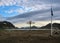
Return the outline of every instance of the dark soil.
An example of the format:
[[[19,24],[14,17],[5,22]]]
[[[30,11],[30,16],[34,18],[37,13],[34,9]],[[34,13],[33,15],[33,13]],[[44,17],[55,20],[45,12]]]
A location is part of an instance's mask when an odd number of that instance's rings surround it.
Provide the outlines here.
[[[39,34],[43,32],[41,32],[39,33],[39,31],[37,31],[38,32],[34,31],[32,34],[31,32],[26,32],[26,33],[23,31],[23,32],[22,31],[13,31],[13,32],[12,31],[11,32],[6,31],[2,32],[2,33],[0,32],[0,34],[1,36],[0,36],[0,43],[60,43],[60,36],[49,36],[49,35],[46,35],[44,34],[45,36],[41,36]],[[36,34],[34,32],[36,32]],[[22,32],[22,35],[21,32]],[[23,32],[24,32],[24,33]],[[45,33],[45,32],[44,32]],[[19,34],[20,33],[20,34]],[[2,34],[2,35],[1,34]],[[42,35],[42,34],[41,34]]]

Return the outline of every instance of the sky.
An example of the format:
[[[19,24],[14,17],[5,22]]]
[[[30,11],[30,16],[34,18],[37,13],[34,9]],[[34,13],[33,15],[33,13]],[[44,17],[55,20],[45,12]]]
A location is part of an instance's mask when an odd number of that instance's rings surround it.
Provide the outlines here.
[[[50,13],[51,9],[51,5],[52,3],[53,15],[54,13],[53,18],[53,22],[57,22],[60,23],[60,7],[59,3],[60,5],[60,0],[0,0],[0,21],[4,20],[7,21],[11,22],[12,23],[17,27],[19,27],[28,26],[27,22],[30,21],[34,22],[36,23],[32,25],[41,26],[48,24],[49,22],[50,24],[51,15],[51,11]]]

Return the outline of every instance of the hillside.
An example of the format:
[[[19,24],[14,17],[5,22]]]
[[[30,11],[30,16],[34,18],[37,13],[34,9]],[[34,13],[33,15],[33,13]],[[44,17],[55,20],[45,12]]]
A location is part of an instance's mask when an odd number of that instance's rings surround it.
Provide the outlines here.
[[[31,26],[31,30],[32,29],[51,29],[51,23],[50,23],[46,25],[41,27],[33,26]],[[52,25],[54,29],[60,29],[60,23],[53,23]],[[30,27],[22,27],[19,29],[29,29]]]
[[[0,21],[0,29],[11,29],[16,27],[11,23],[7,21]]]
[[[52,24],[53,28],[57,29],[55,28],[60,29],[60,24],[58,23],[54,23]],[[46,29],[51,29],[51,23],[50,23],[45,26],[39,27],[43,29],[45,28]]]

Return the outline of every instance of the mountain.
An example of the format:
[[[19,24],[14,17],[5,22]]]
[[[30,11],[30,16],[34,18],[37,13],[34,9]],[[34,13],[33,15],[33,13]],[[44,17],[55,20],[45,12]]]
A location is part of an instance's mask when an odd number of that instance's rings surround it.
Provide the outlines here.
[[[38,29],[38,27],[34,26],[30,27],[33,29]]]
[[[19,29],[30,29],[30,27],[22,27]],[[38,29],[38,27],[34,26],[32,26],[31,29]]]
[[[55,28],[60,29],[60,23],[53,23],[52,25],[54,29],[57,29]],[[43,29],[45,28],[46,29],[51,29],[51,23],[50,23],[45,26],[39,27]]]
[[[0,21],[0,29],[11,29],[16,27],[11,23],[7,21]]]

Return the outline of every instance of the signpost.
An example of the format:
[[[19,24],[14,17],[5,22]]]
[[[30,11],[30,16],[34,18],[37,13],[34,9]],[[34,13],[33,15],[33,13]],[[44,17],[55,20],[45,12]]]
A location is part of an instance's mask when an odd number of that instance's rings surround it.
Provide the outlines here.
[[[34,24],[34,22],[30,21],[26,23],[29,24],[29,28],[31,31],[32,24]]]

